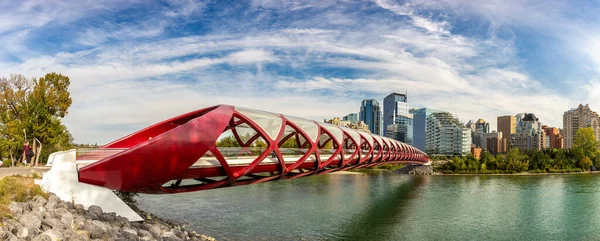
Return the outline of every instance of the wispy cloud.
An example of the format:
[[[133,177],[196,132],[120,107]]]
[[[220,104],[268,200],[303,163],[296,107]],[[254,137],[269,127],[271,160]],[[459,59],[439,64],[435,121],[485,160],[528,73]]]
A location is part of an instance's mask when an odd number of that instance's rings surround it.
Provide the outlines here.
[[[393,91],[408,92],[412,107],[424,106],[451,111],[466,120],[483,117],[494,125],[496,116],[528,111],[533,112],[545,123],[561,127],[562,112],[584,100],[600,109],[600,99],[594,97],[600,85],[597,80],[578,80],[585,89],[579,99],[566,95],[545,80],[533,76],[527,66],[527,59],[520,55],[519,33],[505,26],[518,25],[520,21],[528,21],[526,28],[543,29],[547,18],[563,15],[548,8],[527,18],[523,9],[511,12],[509,8],[498,2],[410,1],[406,3],[380,0],[372,2],[354,1],[256,1],[231,6],[222,2],[170,1],[166,4],[144,4],[133,19],[119,19],[134,10],[125,4],[96,6],[96,2],[70,3],[53,3],[42,11],[48,20],[39,25],[22,19],[16,19],[0,28],[0,58],[0,76],[21,72],[33,78],[55,70],[71,77],[74,104],[65,122],[78,142],[106,142],[153,123],[180,113],[220,103],[239,105],[320,120],[357,111],[361,98],[381,98]],[[42,27],[68,29],[74,34],[65,40],[53,35],[48,48],[34,50],[39,40],[30,37],[42,31]],[[73,6],[82,8],[68,18],[57,16],[57,12]],[[17,6],[26,16],[39,12],[36,7]],[[473,23],[460,23],[463,19],[479,23],[476,34],[468,31]],[[590,56],[596,56],[591,37],[587,46]],[[514,2],[527,9],[534,9],[535,3]],[[592,69],[600,65],[598,60],[588,62]],[[491,9],[499,9],[489,15],[484,13]],[[20,58],[8,58],[9,54]]]

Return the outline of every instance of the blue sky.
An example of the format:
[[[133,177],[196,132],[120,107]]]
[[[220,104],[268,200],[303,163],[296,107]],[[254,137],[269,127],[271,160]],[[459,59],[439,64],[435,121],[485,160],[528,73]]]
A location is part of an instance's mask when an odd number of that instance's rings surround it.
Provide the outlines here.
[[[463,120],[483,118],[495,125],[496,116],[532,111],[545,124],[562,127],[562,113],[582,103],[589,103],[592,109],[600,110],[600,22],[598,1],[439,0],[394,1],[390,0],[358,1],[100,1],[0,1],[0,76],[18,73],[35,78],[49,72],[58,72],[71,76],[73,104],[65,122],[77,142],[102,144],[169,117],[196,109],[220,103],[244,106],[319,120],[358,111],[361,100],[365,98],[381,99],[391,92],[408,92],[410,105],[451,111]]]

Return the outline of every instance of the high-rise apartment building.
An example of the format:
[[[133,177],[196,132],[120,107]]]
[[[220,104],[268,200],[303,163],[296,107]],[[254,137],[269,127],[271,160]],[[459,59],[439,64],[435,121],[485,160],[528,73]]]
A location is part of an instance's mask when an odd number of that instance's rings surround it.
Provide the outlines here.
[[[546,147],[546,139],[545,132],[542,128],[542,125],[539,120],[534,114],[530,113],[522,113],[516,115],[516,119],[517,123],[516,128],[516,132],[510,135],[510,148],[517,148],[523,151],[532,150],[540,150]]]
[[[476,147],[483,148],[482,139],[483,134],[488,133],[489,133],[489,123],[485,122],[483,119],[479,119],[474,123],[470,121],[469,122],[466,127],[472,130],[472,142]]]
[[[584,105],[580,104],[578,107],[565,112],[564,111],[563,118],[563,128],[564,148],[569,149],[573,147],[574,143],[575,136],[579,128],[584,128],[591,127],[594,131],[595,136],[597,140],[600,140],[600,119],[599,114],[591,110],[588,104]]]
[[[345,121],[348,121],[352,123],[355,123],[359,121],[358,114],[356,113],[351,113],[343,117],[344,122]]]
[[[413,116],[409,112],[409,106],[406,94],[393,93],[384,98],[383,107],[383,120],[384,136],[412,145],[413,133]]]
[[[427,153],[431,155],[459,156],[463,156],[471,151],[471,130],[468,128],[450,113],[446,112],[442,112],[440,113],[434,113],[427,117],[426,146]]]
[[[381,107],[378,101],[374,99],[366,99],[361,102],[361,104],[359,116],[359,120],[364,122],[365,124],[369,126],[369,130],[374,134],[381,135],[382,128],[381,127]]]
[[[442,111],[429,108],[423,108],[419,109],[412,109],[408,112],[413,115],[413,146],[417,148],[422,151],[426,151],[426,141],[427,121],[427,117],[434,113],[439,113],[444,111]]]
[[[512,133],[513,135],[516,131],[516,117],[514,116],[501,116],[497,117],[497,132],[501,132],[504,138],[508,140],[511,136]]]
[[[559,128],[553,127],[548,127],[544,125],[542,128],[545,131],[546,135],[546,141],[547,139],[546,147],[552,149],[563,149],[564,147],[564,139]]]
[[[490,153],[495,155],[508,152],[507,151],[508,143],[506,138],[503,138],[502,132],[499,132],[493,131],[490,133],[486,133],[482,134],[482,148]]]

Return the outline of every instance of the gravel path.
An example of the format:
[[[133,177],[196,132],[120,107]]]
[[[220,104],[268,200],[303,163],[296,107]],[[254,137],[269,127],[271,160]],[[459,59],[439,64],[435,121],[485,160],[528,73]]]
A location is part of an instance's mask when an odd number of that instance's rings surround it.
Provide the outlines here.
[[[0,168],[0,179],[7,176],[20,175],[24,175],[28,174],[32,172],[44,173],[49,170],[49,167],[8,167],[6,168]]]

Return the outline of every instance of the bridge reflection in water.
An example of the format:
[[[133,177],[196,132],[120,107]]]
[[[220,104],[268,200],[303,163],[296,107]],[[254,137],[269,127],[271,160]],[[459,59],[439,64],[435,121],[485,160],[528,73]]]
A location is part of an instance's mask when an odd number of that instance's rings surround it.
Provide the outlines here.
[[[399,236],[395,231],[400,227],[406,227],[406,218],[412,217],[409,209],[417,203],[431,177],[424,177],[392,174],[388,172],[373,171],[369,174],[359,173],[320,175],[303,178],[261,184],[220,189],[176,195],[142,195],[139,200],[141,208],[154,213],[162,217],[187,222],[192,230],[200,231],[219,240],[359,240],[363,237],[376,237],[382,239],[361,239],[368,240],[393,240]]]

